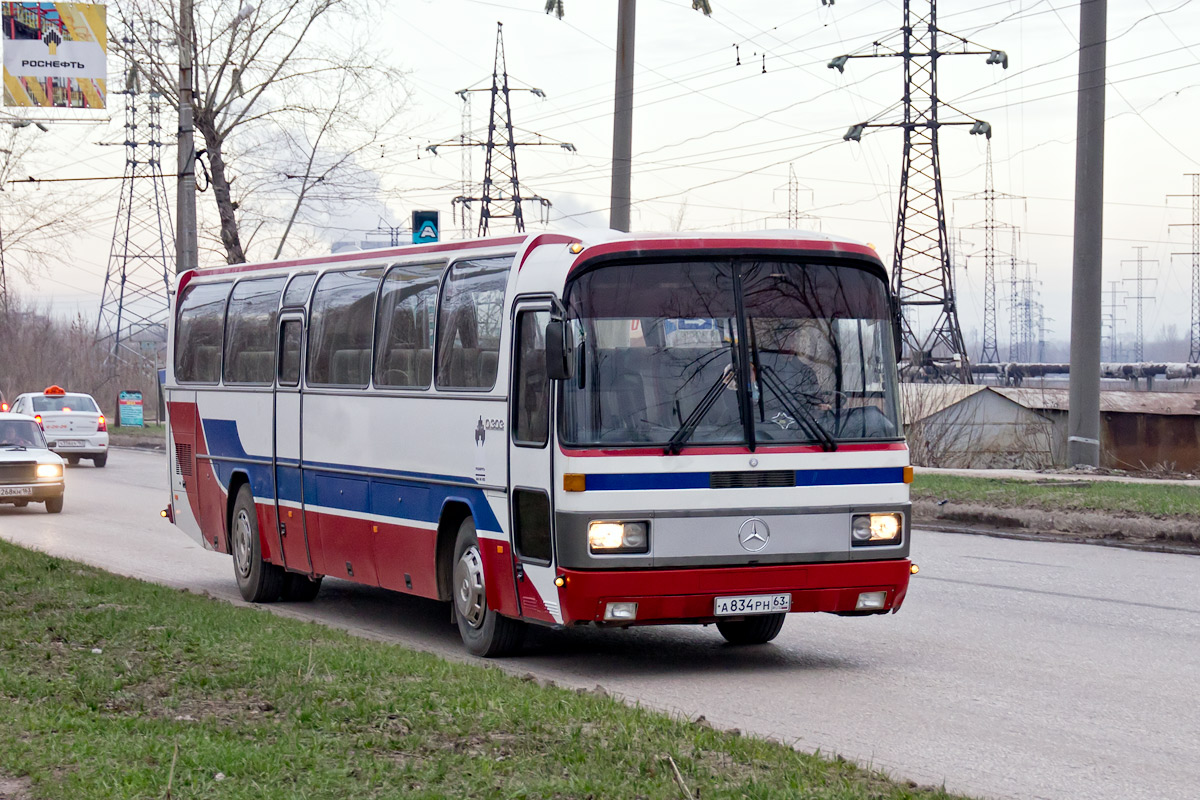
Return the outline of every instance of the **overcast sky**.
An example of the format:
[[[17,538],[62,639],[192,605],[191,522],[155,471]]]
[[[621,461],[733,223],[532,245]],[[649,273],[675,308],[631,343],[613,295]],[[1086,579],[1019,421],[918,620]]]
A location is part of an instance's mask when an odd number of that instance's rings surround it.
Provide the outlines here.
[[[872,41],[897,42],[902,0],[732,0],[713,0],[711,18],[692,10],[689,0],[640,0],[637,21],[633,187],[634,230],[756,230],[787,227],[789,167],[797,176],[806,226],[873,243],[890,265],[903,135],[897,129],[870,130],[859,143],[841,141],[846,129],[898,104],[904,83],[897,58],[853,59],[842,75],[825,65],[838,54],[869,52]],[[424,147],[460,137],[463,105],[455,90],[490,85],[497,21],[502,21],[511,84],[541,88],[547,97],[513,93],[513,120],[525,141],[571,142],[576,153],[552,146],[518,150],[522,188],[551,200],[551,229],[607,224],[616,0],[566,0],[565,20],[542,14],[543,0],[410,0],[389,3],[382,17],[363,29],[387,41],[396,63],[408,70],[413,103],[394,139],[380,154],[381,201],[391,224],[401,224],[415,208],[440,209],[446,235],[456,234],[449,201],[460,192],[462,156],[451,148],[431,156]],[[1167,225],[1191,221],[1191,199],[1165,196],[1191,192],[1190,172],[1200,172],[1200,6],[1191,0],[1124,0],[1109,4],[1104,280],[1133,277],[1134,246],[1145,246],[1146,272],[1146,337],[1173,323],[1184,333],[1189,321],[1191,259],[1171,252],[1191,249],[1189,231]],[[997,204],[999,221],[1019,227],[1016,258],[1034,263],[1054,338],[1065,339],[1069,326],[1078,4],[1060,0],[942,1],[938,26],[1009,55],[1009,69],[986,65],[982,55],[941,58],[938,92],[953,107],[991,123],[996,190],[1026,198]],[[969,337],[982,328],[983,246],[983,203],[960,198],[984,189],[985,139],[953,126],[941,131],[941,160],[950,225],[964,240],[958,281],[963,329]],[[110,198],[84,221],[85,235],[63,236],[63,262],[36,289],[59,309],[93,314],[103,285],[119,180],[95,185]],[[115,123],[108,132],[93,126],[52,126],[47,163],[34,165],[39,177],[120,175],[122,149],[91,144],[114,139]],[[316,221],[323,240],[364,239],[380,214],[364,210],[344,219]],[[1007,341],[1008,267],[1012,235],[1001,231],[998,303],[1001,352]],[[474,136],[484,136],[489,95],[472,94]],[[483,152],[472,152],[474,182],[482,178]],[[1135,313],[1131,305],[1121,335],[1131,335]],[[119,96],[110,95],[113,117],[119,121]],[[537,210],[529,208],[530,228],[539,227]],[[878,120],[899,120],[898,108]]]

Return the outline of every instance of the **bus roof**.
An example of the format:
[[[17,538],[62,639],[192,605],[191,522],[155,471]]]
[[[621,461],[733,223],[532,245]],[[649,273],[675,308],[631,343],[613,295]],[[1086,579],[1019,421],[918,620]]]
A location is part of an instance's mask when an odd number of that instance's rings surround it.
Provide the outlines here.
[[[627,252],[696,249],[788,249],[839,252],[880,259],[872,246],[852,239],[819,232],[787,229],[729,233],[705,232],[643,232],[629,233],[603,228],[588,228],[565,232],[543,232],[343,252],[302,258],[201,268],[180,276],[179,287],[180,291],[192,278],[232,275],[271,270],[318,269],[333,265],[351,266],[356,263],[405,258],[413,256],[501,249],[522,253],[518,267],[533,250],[542,245],[579,243],[582,247],[576,258],[576,264],[594,257],[597,251],[608,254]]]

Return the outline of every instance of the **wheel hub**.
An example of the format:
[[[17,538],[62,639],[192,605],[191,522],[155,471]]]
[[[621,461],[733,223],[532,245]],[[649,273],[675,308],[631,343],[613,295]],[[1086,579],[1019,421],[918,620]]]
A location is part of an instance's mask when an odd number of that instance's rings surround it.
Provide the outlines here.
[[[252,526],[247,512],[243,509],[239,509],[235,517],[234,532],[233,540],[235,565],[239,575],[244,579],[249,577],[251,569],[251,542]]]
[[[461,618],[465,620],[470,627],[477,629],[483,625],[486,608],[486,598],[482,562],[478,548],[472,544],[460,557],[454,568],[453,583],[455,590],[454,598],[457,611]]]

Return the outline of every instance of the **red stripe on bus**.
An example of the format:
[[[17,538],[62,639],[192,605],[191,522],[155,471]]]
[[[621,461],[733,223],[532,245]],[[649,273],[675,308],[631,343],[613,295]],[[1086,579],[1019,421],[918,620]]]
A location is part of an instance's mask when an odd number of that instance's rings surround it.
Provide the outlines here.
[[[857,254],[867,256],[882,264],[876,251],[864,245],[841,241],[799,239],[786,242],[774,240],[743,238],[693,238],[688,239],[635,240],[605,243],[584,250],[573,262],[569,271],[573,271],[585,262],[598,256],[617,253],[640,254],[646,252],[693,250],[738,249],[781,251],[808,251]]]
[[[237,265],[197,270],[197,274],[205,276],[221,275],[290,267],[319,267],[325,265],[355,261],[367,261],[398,257],[406,255],[507,246],[525,241],[525,236],[480,240],[466,243],[456,242],[449,242],[426,245],[414,245],[401,248],[385,248],[328,256]]]
[[[552,244],[568,244],[576,242],[581,242],[580,238],[562,234],[539,234],[530,242],[517,266],[518,273],[524,263],[536,248],[540,246]]]

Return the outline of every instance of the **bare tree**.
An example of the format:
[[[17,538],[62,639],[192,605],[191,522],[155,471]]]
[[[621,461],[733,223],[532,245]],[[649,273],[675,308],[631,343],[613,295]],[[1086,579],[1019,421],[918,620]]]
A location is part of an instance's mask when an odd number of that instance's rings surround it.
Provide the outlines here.
[[[55,244],[65,230],[77,235],[81,230],[85,211],[96,202],[96,198],[77,185],[47,184],[26,178],[26,164],[37,159],[43,149],[44,128],[40,131],[25,121],[0,126],[0,238],[7,275],[19,274],[28,279],[50,264],[61,251]]]
[[[258,143],[282,136],[292,142],[287,152],[297,160],[281,170],[283,174],[303,176],[274,251],[280,253],[317,181],[331,193],[345,170],[329,169],[324,153],[338,152],[350,159],[388,135],[409,96],[401,74],[361,36],[363,20],[372,10],[365,0],[260,0],[258,6],[242,0],[195,0],[193,120],[201,136],[207,174],[217,211],[220,240],[227,263],[246,261],[246,246],[239,228],[245,204],[257,202],[252,193],[234,185],[239,173],[252,171],[260,158],[278,163],[279,152],[267,153],[237,142]],[[136,36],[114,43],[114,49],[125,49],[149,74],[154,86],[171,103],[178,106],[177,63],[170,50],[153,46],[153,37]],[[178,7],[167,0],[130,0],[125,13],[135,30],[163,29],[162,41],[179,42]],[[255,210],[252,235],[266,230],[266,209],[262,204]]]

